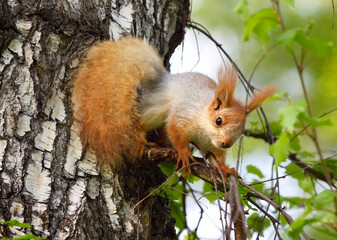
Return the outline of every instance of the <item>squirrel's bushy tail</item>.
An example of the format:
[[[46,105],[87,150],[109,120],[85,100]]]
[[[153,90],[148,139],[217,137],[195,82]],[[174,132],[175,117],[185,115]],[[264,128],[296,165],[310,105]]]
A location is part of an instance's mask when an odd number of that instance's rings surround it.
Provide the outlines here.
[[[79,121],[81,128],[81,135],[82,144],[94,150],[100,164],[107,162],[116,167],[123,163],[123,157],[132,158],[137,156],[139,151],[143,150],[146,142],[145,133],[141,126],[138,102],[138,93],[141,86],[146,86],[157,80],[165,71],[160,57],[154,48],[142,41],[134,38],[123,38],[115,42],[109,41],[105,41],[97,44],[90,48],[86,54],[84,59],[73,82],[73,94],[72,99],[74,107],[74,115],[75,121]]]

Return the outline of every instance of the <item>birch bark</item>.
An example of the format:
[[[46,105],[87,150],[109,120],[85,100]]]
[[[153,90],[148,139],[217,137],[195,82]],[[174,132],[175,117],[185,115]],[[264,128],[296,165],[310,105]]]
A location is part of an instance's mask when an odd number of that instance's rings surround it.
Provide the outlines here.
[[[78,65],[81,54],[96,41],[107,39],[116,39],[125,34],[131,34],[144,37],[157,47],[164,58],[166,66],[174,49],[182,40],[189,9],[189,0],[161,0],[155,1],[127,0],[97,0],[93,1],[77,0],[52,0],[44,1],[22,0],[3,0],[0,5],[0,221],[14,219],[32,224],[33,229],[11,229],[6,232],[9,237],[22,235],[29,232],[51,239],[137,239],[175,239],[174,221],[170,216],[167,199],[157,197],[153,197],[145,201],[140,208],[131,209],[143,197],[146,190],[161,183],[164,177],[155,165],[147,164],[139,169],[129,169],[126,175],[117,175],[108,170],[98,173],[95,164],[95,156],[84,153],[74,124],[71,117],[72,109],[69,83]]]

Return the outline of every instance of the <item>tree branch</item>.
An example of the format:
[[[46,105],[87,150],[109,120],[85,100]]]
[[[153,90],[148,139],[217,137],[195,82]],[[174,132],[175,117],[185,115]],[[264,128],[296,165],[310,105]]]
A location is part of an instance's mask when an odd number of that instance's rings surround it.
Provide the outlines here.
[[[309,165],[303,162],[295,156],[297,155],[295,154],[290,154],[288,157],[292,162],[296,164],[303,169],[304,172],[309,174],[317,178],[318,179],[328,183],[326,179],[325,175],[317,171],[312,169]],[[271,144],[270,139],[267,133],[261,132],[255,132],[248,130],[244,130],[244,134],[247,136],[259,139],[261,139],[270,144]],[[275,140],[273,141],[275,141],[278,139],[275,137],[274,136]]]
[[[209,167],[202,163],[204,160],[199,158],[195,158],[196,162],[190,164],[192,172],[192,174],[198,177],[211,184],[221,191],[225,192],[224,186],[228,187],[225,182],[223,182],[219,174],[214,175],[209,171]],[[177,159],[177,153],[175,149],[169,148],[165,148],[154,146],[148,146],[143,157],[147,160],[153,162],[167,161],[171,162],[176,163]],[[261,193],[244,182],[240,178],[239,184],[251,191],[247,196],[261,199],[265,201],[271,205],[282,214],[285,218],[289,225],[294,221],[283,209],[282,207],[273,201],[268,197]],[[240,212],[242,213],[232,212],[232,218],[234,216],[234,221],[240,221],[241,223],[236,222],[236,227],[240,228],[238,224],[242,227],[244,234],[248,233],[246,227],[241,224],[245,222],[244,214],[242,215],[243,210]],[[232,193],[234,197],[236,206],[231,204],[231,208],[238,210],[238,194],[237,197],[234,193],[238,191],[233,182],[234,180],[236,183],[234,176],[231,176],[231,180],[230,184],[231,190],[235,192]],[[149,193],[147,197],[150,196],[162,186],[178,172],[177,171],[160,186],[150,193]],[[306,238],[304,239],[310,240],[310,239],[303,230],[302,235]],[[137,205],[144,200],[143,198]],[[236,216],[238,220],[235,220]],[[178,170],[180,171],[183,169]],[[225,190],[228,191],[228,189]]]
[[[231,175],[230,178],[229,185],[230,183],[230,195],[229,197],[231,209],[231,213],[232,217],[231,220],[233,220],[234,224],[234,226],[235,240],[242,240],[247,239],[248,235],[249,235],[248,230],[246,226],[245,214],[242,203],[240,201],[237,182],[235,177]],[[231,226],[231,224],[228,225]]]
[[[245,183],[241,180],[239,180],[239,182],[240,184],[254,193],[253,197],[257,197],[267,202],[271,205],[283,215],[289,225],[294,221],[283,209],[280,205],[277,204],[269,198],[263,194],[259,192],[255,189],[251,187],[247,184]],[[305,239],[310,240],[309,236],[303,231],[302,230],[302,235],[303,235]],[[247,197],[251,196],[249,192]]]

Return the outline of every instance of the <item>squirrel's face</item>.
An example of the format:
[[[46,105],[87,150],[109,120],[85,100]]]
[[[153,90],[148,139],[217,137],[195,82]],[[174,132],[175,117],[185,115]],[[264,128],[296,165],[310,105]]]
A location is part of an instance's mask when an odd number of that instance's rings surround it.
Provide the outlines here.
[[[258,94],[253,95],[253,96],[246,106],[234,97],[234,93],[237,81],[237,72],[236,67],[233,66],[228,68],[220,67],[218,74],[218,83],[215,92],[214,98],[208,108],[209,123],[207,124],[207,134],[211,140],[211,142],[214,147],[222,149],[231,147],[234,143],[242,134],[245,122],[245,116],[261,105],[266,98],[274,94],[276,88],[272,87],[263,88]]]
[[[209,124],[208,134],[211,140],[213,145],[217,148],[222,149],[231,147],[235,142],[241,135],[243,131],[244,127],[245,119],[245,111],[244,107],[240,104],[229,107],[217,108],[210,108],[210,118],[211,124]]]

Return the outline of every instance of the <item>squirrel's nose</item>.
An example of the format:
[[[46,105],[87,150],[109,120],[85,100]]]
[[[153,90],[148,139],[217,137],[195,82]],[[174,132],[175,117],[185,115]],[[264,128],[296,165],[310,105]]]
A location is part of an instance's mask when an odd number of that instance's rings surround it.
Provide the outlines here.
[[[232,144],[223,142],[222,144],[222,148],[228,148],[232,146],[230,145]]]

